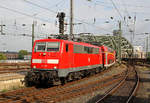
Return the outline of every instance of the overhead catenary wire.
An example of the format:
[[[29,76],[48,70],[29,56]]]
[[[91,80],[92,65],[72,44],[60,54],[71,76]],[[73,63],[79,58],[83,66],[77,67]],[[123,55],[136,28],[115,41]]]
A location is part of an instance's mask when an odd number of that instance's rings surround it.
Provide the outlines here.
[[[43,19],[38,17],[36,17],[33,15],[28,14],[23,12],[21,12],[17,10],[12,9],[4,6],[0,5],[0,8],[8,10],[18,14],[24,15],[28,17],[34,18],[42,21],[50,23],[50,21],[48,20]]]
[[[4,35],[15,36],[21,37],[19,36],[27,37],[31,37],[33,36],[26,33],[24,34],[16,34],[12,33],[8,33]],[[35,36],[35,38],[44,38],[40,36],[39,36]],[[4,29],[9,31],[9,29],[6,28]]]
[[[125,25],[125,27],[126,25],[128,29],[129,29],[128,25],[126,21],[123,21],[124,19],[122,15],[116,5],[112,0],[110,0],[112,3],[107,3],[112,5],[113,4],[113,6],[119,15],[119,16]],[[106,3],[101,1],[96,1],[97,2],[99,2]],[[106,30],[105,29],[105,31],[106,31]]]
[[[5,7],[0,5],[0,8],[2,8],[16,13],[27,16],[29,17],[38,19],[45,22],[49,22],[50,23],[49,21],[38,17],[34,17],[34,15],[30,15],[16,10]],[[77,20],[83,23],[90,25],[92,25],[93,28],[93,26],[97,28],[97,29],[101,29],[108,32],[112,32],[105,29],[94,25],[89,23],[82,20],[81,20],[74,18]],[[42,7],[37,5],[34,3],[32,3],[32,4],[41,8],[49,10],[50,12],[57,13],[55,11],[45,8]],[[68,15],[68,17],[69,17],[69,16]]]
[[[125,11],[127,14],[127,16],[130,16],[126,5],[125,0],[121,0],[122,3],[125,9]]]
[[[49,7],[44,7],[36,3],[34,3],[28,0],[23,0],[24,2],[37,7],[41,9],[43,9],[52,13],[55,15],[57,15],[58,12],[50,9],[48,8],[52,8],[57,5],[57,6],[61,4],[61,3],[65,1],[63,0],[62,0],[54,5],[53,5]],[[62,7],[62,6],[61,5],[61,7]]]
[[[123,17],[119,10],[113,1],[114,0],[110,0],[112,3],[114,7],[118,13],[122,20],[123,20]]]
[[[92,27],[96,27],[98,30],[100,29],[100,30],[105,31],[111,33],[113,32],[109,30],[107,30],[103,28],[84,21],[83,19],[77,19],[76,17],[75,20],[82,22],[82,23],[92,26]],[[44,9],[47,9],[49,11],[54,13],[57,13],[54,11],[47,8],[43,8],[42,6],[39,6],[34,3],[32,3],[34,6],[37,6]],[[21,12],[19,12],[17,11],[17,13],[27,16],[36,18],[33,15],[26,14]],[[12,9],[9,8],[9,9],[8,8],[4,8],[12,11]],[[16,10],[15,11],[13,10],[13,12],[16,12]],[[45,22],[47,22],[44,20]],[[69,17],[69,16],[66,16]],[[41,18],[40,19],[41,20]],[[36,17],[37,18],[37,17]],[[43,21],[43,20],[42,20]]]
[[[123,3],[118,6],[124,6],[124,7],[128,8],[127,11],[128,12],[127,16],[128,16],[131,14],[135,13],[136,12],[136,14],[145,14],[150,14],[150,13],[148,13],[148,10],[147,13],[142,11],[137,10],[137,11],[135,11],[136,9],[133,11],[135,12],[131,11],[130,10],[130,14],[129,13],[128,9],[131,7],[135,8],[142,8],[140,9],[144,8],[147,9],[145,8],[150,8],[149,6],[145,6],[139,5],[141,6],[137,5],[132,5],[128,3]],[[100,5],[108,8],[111,8],[112,3],[108,2],[100,1],[95,1],[96,3],[96,5]],[[120,0],[123,2],[125,1]],[[121,9],[120,11],[122,11]],[[126,6],[127,6],[128,7],[126,7]]]
[[[31,33],[32,31],[29,25],[28,28],[26,25],[24,29],[24,25],[23,27],[17,26],[17,28],[18,29],[12,27],[16,27],[16,26],[12,25],[7,25],[4,29],[4,30],[7,34],[7,31],[13,31],[19,33],[20,33],[23,35],[30,34],[31,37]],[[38,30],[36,34],[40,34],[40,33],[44,34],[47,32],[45,31],[41,28],[41,25],[38,25],[38,29],[36,30]],[[22,31],[24,33],[21,33]]]
[[[49,11],[55,14],[57,14],[57,12],[46,7],[43,7],[35,3],[31,2],[27,0],[22,0],[25,1],[27,3],[31,4],[38,7]]]
[[[128,3],[124,4],[120,4],[120,6],[124,6],[127,5],[128,7],[129,9],[129,7],[138,8],[150,8],[150,6],[137,5],[133,4],[135,5],[132,5]],[[101,1],[96,1],[98,0],[94,1],[99,4],[104,4],[106,6],[107,4],[107,6],[112,4],[112,3]]]
[[[57,12],[48,8],[44,7],[41,6],[35,3],[31,2],[27,0],[23,0],[26,2],[33,5],[38,7],[49,11],[53,13],[57,13]],[[91,25],[97,28],[98,29],[103,29],[101,30],[106,31],[110,33],[111,32],[113,32],[108,30],[107,30],[101,27],[96,26],[87,22],[83,21],[83,19],[81,19],[73,18],[76,20],[86,24]],[[71,16],[67,16],[65,17],[69,17]]]
[[[23,0],[26,2],[35,6],[39,7],[39,8],[47,10],[53,13],[57,13],[57,12],[48,8],[44,7],[41,6],[35,3],[34,3],[27,0]],[[112,31],[107,30],[101,27],[96,26],[87,22],[83,21],[83,19],[81,19],[73,18],[78,21],[79,21],[88,25],[92,25],[92,26],[97,28],[98,29],[103,29],[101,30],[106,31],[111,33]],[[111,0],[113,4],[113,5],[119,14],[122,20],[124,19],[122,15],[113,1]],[[124,23],[128,25],[126,22]],[[68,17],[70,16],[65,16]]]
[[[10,28],[5,27],[4,30],[7,28],[8,29],[16,31],[21,31],[32,32],[31,30],[26,30],[30,28],[16,28],[18,29],[14,28],[12,28],[8,27]]]
[[[102,30],[107,32],[112,33],[112,31],[107,30],[101,27],[97,26],[93,24],[91,24],[87,22],[83,21],[85,20],[76,19],[76,18],[74,19],[82,23],[95,27],[98,29],[102,29]]]
[[[110,0],[112,3],[114,7],[118,13],[120,17],[123,21],[123,22],[128,29],[128,31],[132,30],[130,29],[128,24],[125,20],[124,22],[124,19],[122,15],[117,7],[113,1],[114,0]]]
[[[50,8],[60,5],[61,3],[65,1],[66,0],[61,0],[57,1],[54,5],[50,5]],[[44,2],[46,4],[50,4],[51,2],[52,1],[49,2],[45,0],[42,0],[43,3]],[[41,1],[41,0],[40,0],[40,1]]]
[[[51,6],[50,7],[50,8],[54,7],[58,7],[58,4],[60,6],[64,3],[61,3],[65,1],[66,0],[61,0],[59,1],[55,4]]]
[[[88,25],[92,25],[90,26],[95,27],[104,31],[111,32],[113,32],[108,30],[107,30],[101,27],[99,27],[97,26],[84,21],[85,20],[80,20],[75,18],[75,20],[79,21]],[[33,5],[41,8],[46,9],[51,12],[56,13],[55,11],[51,10],[48,8],[46,8],[34,3],[32,3]],[[25,15],[30,17],[34,17],[34,16],[20,12],[17,11],[17,13]],[[12,12],[12,9],[9,9],[5,7],[5,9],[11,10]],[[13,9],[13,12],[16,12],[16,10],[14,11]],[[69,16],[68,15],[68,17],[69,17]],[[36,18],[37,18],[37,17],[36,16]],[[41,21],[41,18],[40,19]]]

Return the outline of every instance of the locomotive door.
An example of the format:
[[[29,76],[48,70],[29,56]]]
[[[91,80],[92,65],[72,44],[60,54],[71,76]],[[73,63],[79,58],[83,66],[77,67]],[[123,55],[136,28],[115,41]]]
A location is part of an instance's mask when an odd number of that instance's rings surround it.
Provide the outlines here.
[[[73,65],[73,45],[71,44],[66,44],[66,57],[68,66],[70,69]]]
[[[104,69],[105,61],[105,57],[104,48],[101,48],[102,56],[102,61],[103,67]]]
[[[68,57],[69,61],[69,65],[71,69],[73,66],[74,55],[73,54],[73,44],[69,44],[69,59]]]

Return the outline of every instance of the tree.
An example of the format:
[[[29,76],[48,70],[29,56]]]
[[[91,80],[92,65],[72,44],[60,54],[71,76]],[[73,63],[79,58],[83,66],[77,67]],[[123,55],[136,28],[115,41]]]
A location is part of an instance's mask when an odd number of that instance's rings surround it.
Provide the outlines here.
[[[24,56],[27,55],[28,55],[28,51],[26,50],[20,50],[19,53],[18,58],[20,59],[24,59]]]
[[[0,60],[6,60],[7,59],[5,55],[2,53],[0,53]]]
[[[147,55],[147,63],[150,63],[150,52],[148,52]]]

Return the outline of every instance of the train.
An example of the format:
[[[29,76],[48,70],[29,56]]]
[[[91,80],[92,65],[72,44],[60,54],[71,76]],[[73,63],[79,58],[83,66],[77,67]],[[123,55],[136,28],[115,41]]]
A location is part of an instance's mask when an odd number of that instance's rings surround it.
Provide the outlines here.
[[[80,79],[93,74],[98,73],[105,68],[107,68],[113,65],[116,61],[116,52],[112,49],[103,45],[99,46],[94,45],[86,43],[66,40],[60,39],[55,39],[47,38],[49,39],[44,39],[36,40],[33,47],[32,52],[31,65],[31,69],[26,75],[24,81],[26,86],[41,85],[54,85],[60,82],[60,84],[65,84],[66,82],[75,80]]]

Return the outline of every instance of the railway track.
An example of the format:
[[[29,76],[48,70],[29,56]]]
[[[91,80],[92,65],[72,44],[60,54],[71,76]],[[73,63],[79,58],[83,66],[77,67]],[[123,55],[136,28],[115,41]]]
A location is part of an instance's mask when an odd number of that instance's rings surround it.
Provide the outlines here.
[[[106,91],[104,95],[100,95],[96,97],[96,100],[95,98],[89,102],[102,103],[132,103],[132,98],[136,92],[138,88],[139,84],[139,77],[137,72],[135,68],[133,67],[135,66],[131,67],[128,70],[128,72],[122,81],[120,82],[119,83],[108,90]]]
[[[92,81],[84,82],[89,79],[89,78],[89,77],[85,78],[82,79],[77,81],[71,82],[68,83],[63,86],[57,86],[49,88],[43,89],[38,89],[31,87],[33,88],[27,88],[10,92],[9,92],[5,94],[1,94],[0,97],[0,103],[4,103],[5,102],[9,103],[16,102],[14,103],[31,102],[40,102],[44,103],[53,102],[58,102],[66,100],[83,95],[87,93],[92,92],[110,85],[114,83],[114,82],[118,82],[121,81],[126,73],[125,71],[118,74],[117,74],[110,76],[105,77],[102,79],[94,79],[97,78],[101,75],[104,75],[106,71],[103,72],[98,74],[97,74],[91,77],[90,78]]]
[[[29,71],[29,69],[21,68],[19,69],[15,68],[11,68],[9,69],[0,69],[0,74],[9,73],[18,73],[25,72]]]
[[[0,63],[0,74],[9,73],[14,73],[27,72],[28,71],[30,67],[30,63]]]
[[[0,71],[0,74],[11,73],[23,73],[23,74],[27,72],[28,71],[30,70],[26,69],[22,69],[18,70],[19,69],[14,70],[10,70],[12,69],[8,70]]]
[[[30,66],[30,63],[26,62],[28,63],[0,63],[0,66]]]

